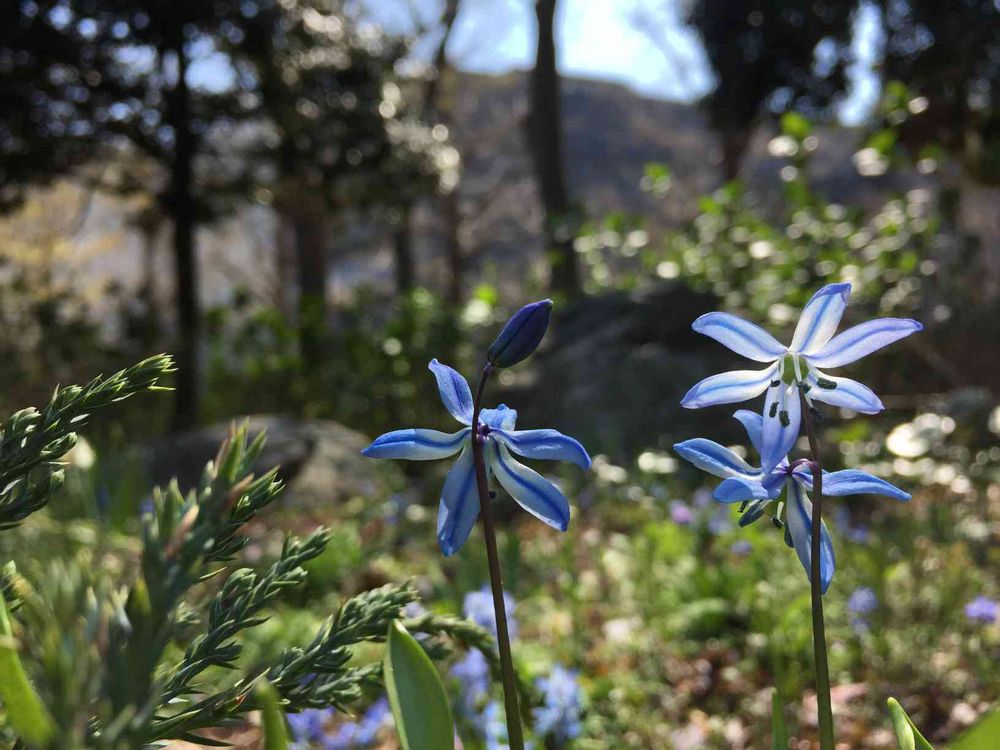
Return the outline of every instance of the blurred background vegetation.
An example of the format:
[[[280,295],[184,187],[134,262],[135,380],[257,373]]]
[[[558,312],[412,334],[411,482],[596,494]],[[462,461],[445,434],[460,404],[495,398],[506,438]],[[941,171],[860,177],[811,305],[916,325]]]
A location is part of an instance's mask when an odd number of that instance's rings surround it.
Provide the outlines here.
[[[948,741],[997,701],[1000,690],[1000,558],[1000,10],[993,0],[809,0],[157,0],[9,0],[0,12],[0,414],[45,401],[56,383],[81,382],[165,349],[178,357],[174,396],[121,407],[95,424],[71,457],[63,495],[24,528],[53,554],[99,540],[109,569],[121,570],[149,487],[176,473],[190,484],[233,418],[250,414],[271,436],[265,464],[279,463],[291,489],[276,522],[258,522],[249,562],[274,559],[283,530],[330,526],[334,541],[312,565],[305,593],[257,631],[256,659],[266,661],[277,639],[309,634],[342,597],[384,582],[414,579],[433,610],[453,614],[486,579],[485,560],[474,542],[456,559],[440,559],[432,531],[443,466],[373,466],[356,455],[369,437],[399,426],[446,426],[426,364],[434,356],[471,375],[500,323],[522,303],[548,294],[558,303],[551,333],[531,366],[502,374],[499,398],[521,411],[520,426],[551,426],[580,438],[597,458],[594,474],[567,484],[576,507],[569,533],[559,537],[511,512],[502,546],[520,626],[517,658],[529,679],[571,668],[582,689],[582,720],[575,737],[548,737],[551,748],[755,748],[765,741],[771,684],[795,707],[795,737],[810,739],[808,586],[773,529],[737,529],[668,446],[696,434],[738,444],[742,434],[724,409],[682,413],[677,400],[691,384],[734,358],[688,328],[699,313],[724,308],[786,333],[808,295],[831,279],[854,284],[849,324],[876,315],[916,317],[927,330],[859,366],[855,375],[881,394],[888,409],[877,418],[831,420],[823,429],[828,462],[873,470],[915,494],[907,507],[860,498],[834,504],[839,571],[827,601],[841,741],[860,748],[892,747],[883,698],[896,694],[931,740]],[[391,732],[377,727],[343,747],[394,747]],[[467,748],[495,747],[483,725],[460,728]],[[334,715],[322,731],[335,736],[343,719]]]

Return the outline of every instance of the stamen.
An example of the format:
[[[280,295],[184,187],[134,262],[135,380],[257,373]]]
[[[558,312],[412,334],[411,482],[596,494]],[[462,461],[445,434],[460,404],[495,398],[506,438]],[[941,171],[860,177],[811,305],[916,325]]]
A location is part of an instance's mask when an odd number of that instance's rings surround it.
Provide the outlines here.
[[[780,377],[779,379],[773,380],[770,382],[769,387],[773,388],[779,386],[781,382]]]
[[[825,378],[817,378],[816,383],[820,388],[828,390],[832,390],[837,388],[837,383],[834,382]]]
[[[816,422],[819,423],[825,421],[825,417],[821,411],[816,407],[810,403],[809,409],[810,413]]]
[[[741,513],[745,512],[750,502],[749,500],[743,500],[738,509],[738,512]]]
[[[789,413],[786,409],[782,409],[779,414],[781,426],[786,428],[790,426],[790,420]]]
[[[772,418],[776,417],[778,408],[778,401],[771,404],[769,411],[769,417]]]
[[[775,515],[770,519],[773,526],[778,529],[782,529],[784,525],[782,520]]]

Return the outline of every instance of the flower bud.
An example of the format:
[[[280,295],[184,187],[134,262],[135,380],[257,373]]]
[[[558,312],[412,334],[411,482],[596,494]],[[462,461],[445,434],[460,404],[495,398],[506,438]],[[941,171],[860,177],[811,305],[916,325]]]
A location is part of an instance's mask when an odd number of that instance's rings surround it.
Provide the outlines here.
[[[503,368],[512,366],[522,361],[536,350],[547,329],[553,304],[550,298],[524,306],[512,316],[489,349],[487,355],[488,360],[494,367]]]

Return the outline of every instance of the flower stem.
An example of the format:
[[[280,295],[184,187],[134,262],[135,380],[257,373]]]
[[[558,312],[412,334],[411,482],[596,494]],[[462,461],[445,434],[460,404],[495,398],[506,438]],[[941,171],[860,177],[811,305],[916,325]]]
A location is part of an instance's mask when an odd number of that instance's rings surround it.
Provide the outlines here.
[[[516,680],[511,652],[501,570],[483,449],[485,442],[478,433],[479,418],[483,393],[488,379],[493,370],[492,365],[488,364],[483,369],[474,404],[472,422],[472,448],[480,503],[482,524],[486,546],[494,608],[504,694],[506,720],[510,750],[524,750],[524,742],[521,724]]]
[[[819,733],[821,750],[834,750],[834,731],[822,596],[821,568],[820,564],[823,490],[822,483],[822,468],[819,457],[818,443],[811,412],[804,393],[800,391],[802,416],[809,444],[811,459],[810,466],[813,476],[813,502],[811,532],[811,568],[810,572],[813,636]]]

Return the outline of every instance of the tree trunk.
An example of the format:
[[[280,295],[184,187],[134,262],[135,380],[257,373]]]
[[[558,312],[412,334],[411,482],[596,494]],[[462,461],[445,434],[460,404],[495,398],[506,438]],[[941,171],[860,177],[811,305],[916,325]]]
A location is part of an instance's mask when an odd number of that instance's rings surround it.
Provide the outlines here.
[[[570,201],[565,178],[561,128],[560,82],[556,64],[556,52],[554,38],[554,22],[557,0],[536,0],[535,7],[537,22],[537,45],[536,62],[531,77],[529,126],[530,144],[545,215],[544,240],[552,258],[550,284],[552,291],[568,296],[576,296],[580,290],[578,264],[573,245],[574,231],[571,226]]]
[[[399,295],[404,295],[411,291],[415,284],[414,260],[412,246],[413,205],[408,203],[399,207],[400,214],[397,225],[393,233],[393,246],[395,261],[396,290]]]
[[[177,78],[168,112],[168,121],[174,133],[174,152],[171,166],[168,211],[173,227],[173,243],[176,279],[176,299],[179,340],[178,344],[175,404],[172,428],[176,430],[189,428],[196,423],[199,409],[199,316],[197,264],[195,254],[195,235],[196,213],[193,193],[193,164],[196,145],[190,122],[190,93],[186,79],[187,60],[182,27],[179,23],[171,50],[177,59]]]
[[[457,185],[443,197],[444,203],[445,238],[448,273],[448,279],[446,299],[449,305],[456,308],[462,304],[463,298],[464,255],[461,243],[460,231],[461,217],[458,190]]]
[[[326,237],[324,221],[315,216],[296,216],[293,227],[299,292],[298,312],[301,354],[307,367],[315,366],[321,361],[323,350],[323,336],[326,324]]]

